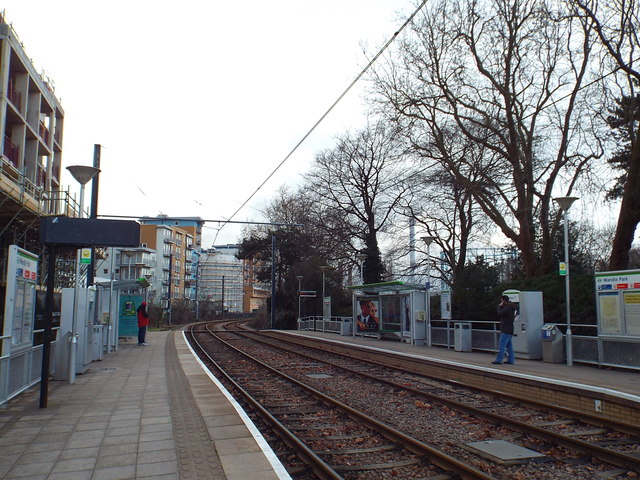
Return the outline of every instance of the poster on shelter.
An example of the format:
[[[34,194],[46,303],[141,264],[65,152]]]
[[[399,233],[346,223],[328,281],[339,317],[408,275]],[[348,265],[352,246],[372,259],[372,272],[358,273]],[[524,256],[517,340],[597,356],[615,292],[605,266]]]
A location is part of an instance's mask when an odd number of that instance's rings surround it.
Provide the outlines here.
[[[358,298],[357,307],[359,308],[359,312],[356,317],[357,332],[375,332],[379,330],[380,326],[380,320],[378,314],[378,301],[368,298]]]

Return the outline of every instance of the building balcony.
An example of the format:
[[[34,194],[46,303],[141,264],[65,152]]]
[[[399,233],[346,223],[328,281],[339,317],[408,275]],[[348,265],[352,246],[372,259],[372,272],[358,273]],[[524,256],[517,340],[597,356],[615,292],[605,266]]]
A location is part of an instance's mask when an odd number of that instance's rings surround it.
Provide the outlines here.
[[[14,82],[10,78],[8,88],[8,99],[18,111],[20,111],[22,100],[22,96],[20,92],[16,88]]]
[[[20,162],[20,151],[18,146],[13,143],[9,137],[5,135],[4,142],[4,155],[10,162],[14,168],[19,168]]]
[[[50,135],[49,131],[43,122],[39,122],[39,134],[42,139],[47,146],[49,145],[49,141]]]

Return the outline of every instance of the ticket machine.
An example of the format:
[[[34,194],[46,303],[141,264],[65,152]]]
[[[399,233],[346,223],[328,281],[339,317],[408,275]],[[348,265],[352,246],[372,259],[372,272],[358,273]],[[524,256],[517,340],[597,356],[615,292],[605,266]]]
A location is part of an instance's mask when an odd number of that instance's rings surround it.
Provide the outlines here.
[[[544,323],[542,292],[510,290],[506,290],[502,294],[508,296],[509,300],[516,305],[516,316],[514,322],[514,331],[513,344],[515,353],[517,357],[528,359],[542,359],[542,341],[540,333]]]

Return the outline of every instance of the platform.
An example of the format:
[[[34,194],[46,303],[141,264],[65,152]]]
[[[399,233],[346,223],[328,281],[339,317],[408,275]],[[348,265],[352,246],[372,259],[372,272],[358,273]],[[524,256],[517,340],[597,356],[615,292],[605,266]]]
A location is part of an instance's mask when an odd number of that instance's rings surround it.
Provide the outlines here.
[[[184,340],[182,332],[150,332],[147,336],[149,345],[141,348],[134,343],[121,343],[117,352],[105,356],[103,361],[91,363],[86,373],[77,376],[74,385],[59,381],[50,382],[47,408],[39,408],[39,385],[9,402],[7,408],[0,411],[0,478],[7,480],[70,480],[181,479],[224,480],[286,479],[290,478],[265,441],[241,409],[217,381],[206,374]]]
[[[516,354],[516,361],[514,365],[505,364],[497,365],[490,364],[495,358],[495,353],[487,352],[462,352],[442,347],[419,346],[397,341],[381,340],[371,336],[344,336],[334,333],[303,331],[295,332],[290,334],[314,336],[338,342],[351,343],[371,348],[378,348],[405,354],[414,355],[442,362],[448,362],[453,364],[469,366],[476,369],[484,369],[488,371],[529,378],[535,380],[548,382],[563,383],[588,390],[599,390],[610,394],[624,397],[632,401],[637,402],[640,409],[640,372],[636,371],[575,364],[571,367],[565,364],[549,363],[538,360],[519,359]]]
[[[134,343],[121,343],[117,352],[106,355],[102,361],[91,363],[86,373],[77,376],[75,385],[60,381],[50,382],[47,408],[39,409],[39,385],[9,402],[7,408],[0,410],[0,478],[7,480],[109,480],[142,479],[265,480],[290,478],[270,448],[242,410],[215,378],[206,373],[184,339],[182,332],[149,332],[149,346],[139,347]],[[290,331],[291,335],[319,336],[333,341],[389,351],[511,376],[523,376],[534,382],[561,382],[587,390],[596,390],[623,397],[640,405],[640,373],[578,365],[571,366],[516,359],[516,365],[491,365],[495,354],[476,352],[459,352],[452,349],[411,345],[401,342],[317,332]]]

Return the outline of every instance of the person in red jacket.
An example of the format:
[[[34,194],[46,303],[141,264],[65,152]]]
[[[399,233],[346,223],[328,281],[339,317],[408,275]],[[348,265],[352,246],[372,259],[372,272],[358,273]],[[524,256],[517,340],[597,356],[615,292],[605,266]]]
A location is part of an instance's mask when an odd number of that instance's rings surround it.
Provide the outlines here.
[[[138,346],[144,346],[148,345],[145,340],[147,328],[149,324],[149,317],[147,309],[147,303],[143,301],[137,309],[138,329],[139,327],[138,338]]]

